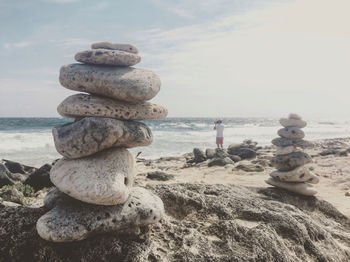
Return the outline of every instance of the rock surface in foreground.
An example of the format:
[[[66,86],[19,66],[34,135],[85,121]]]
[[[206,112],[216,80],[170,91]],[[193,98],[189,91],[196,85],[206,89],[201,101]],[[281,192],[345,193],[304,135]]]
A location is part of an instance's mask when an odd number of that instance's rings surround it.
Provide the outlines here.
[[[309,261],[342,262],[350,260],[350,220],[339,212],[331,205],[314,197],[299,196],[277,188],[253,189],[232,185],[157,185],[150,189],[163,199],[167,214],[160,224],[152,225],[146,235],[142,229],[141,235],[125,234],[108,234],[96,236],[80,242],[72,243],[53,244],[41,239],[36,232],[35,227],[36,220],[46,212],[39,208],[13,207],[0,206],[0,250],[2,261],[166,261],[210,261],[217,262],[221,261],[280,262],[302,262]]]
[[[92,235],[103,233],[118,231],[131,231],[137,227],[152,224],[158,222],[164,216],[164,209],[162,201],[155,195],[143,188],[137,187],[131,188],[130,196],[126,202],[122,204],[108,207],[88,204],[78,201],[62,194],[54,194],[57,199],[50,199],[50,206],[54,205],[53,209],[41,217],[38,221],[36,226],[39,234],[43,239],[54,242],[67,242],[83,240]]]

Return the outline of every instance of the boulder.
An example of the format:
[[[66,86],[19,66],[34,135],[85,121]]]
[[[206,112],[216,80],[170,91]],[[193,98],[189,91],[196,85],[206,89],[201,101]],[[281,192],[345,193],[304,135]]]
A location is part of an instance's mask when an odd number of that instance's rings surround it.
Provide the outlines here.
[[[98,43],[93,43],[91,46],[92,49],[103,49],[118,50],[133,53],[137,54],[138,52],[138,48],[130,44],[115,43],[105,42],[96,42]]]
[[[311,143],[302,139],[291,139],[279,137],[280,138],[276,138],[271,141],[273,145],[280,147],[293,146],[302,147],[300,148],[305,148],[311,146]]]
[[[25,165],[21,164],[20,163],[8,160],[3,159],[2,158],[1,163],[5,165],[9,172],[14,173],[26,174],[29,173],[33,172],[35,169],[36,168]]]
[[[2,201],[7,201],[16,203],[21,204],[21,200],[24,196],[23,193],[14,188],[10,189],[9,189],[4,192],[0,194],[0,197],[4,200]]]
[[[149,188],[163,200],[166,214],[160,223],[150,226],[146,229],[142,228],[138,235],[117,231],[112,234],[100,234],[80,242],[70,243],[51,243],[40,238],[35,229],[36,220],[46,212],[43,208],[11,207],[0,204],[0,252],[2,261],[126,261],[130,262],[143,261],[185,261],[189,262],[220,261],[269,261],[302,262],[308,261],[341,262],[350,260],[350,252],[348,247],[350,242],[350,219],[342,214],[326,201],[313,197],[296,195],[285,190],[272,187],[262,189],[232,185],[167,184],[158,184]],[[95,216],[91,218],[97,223],[105,221],[106,212],[102,212],[99,222]]]
[[[102,151],[94,155],[78,159],[70,159],[64,158],[58,161],[51,169],[50,176],[52,183],[61,191],[72,197],[84,202],[99,205],[115,205],[125,202],[129,195],[130,188],[133,184],[135,169],[134,158],[125,148],[115,148]]]
[[[166,172],[156,171],[151,171],[153,172],[148,172],[146,177],[149,179],[153,180],[162,181],[166,181],[170,180],[174,178],[174,175],[165,173]]]
[[[53,185],[50,179],[50,171],[52,167],[50,164],[45,164],[38,169],[36,170],[28,176],[28,178],[23,183],[29,185],[34,188],[35,191],[38,191],[46,187],[52,187]]]
[[[79,158],[91,155],[108,148],[117,147],[123,147],[128,148],[140,146],[146,146],[151,144],[153,140],[153,136],[151,131],[148,126],[140,122],[132,121],[121,121],[116,119],[92,117],[86,117],[79,121],[55,127],[54,127],[52,131],[56,148],[59,153],[64,156],[71,159]]]
[[[132,66],[137,64],[141,61],[141,57],[137,54],[118,50],[102,49],[92,49],[94,50],[89,50],[78,52],[74,57],[76,61],[89,64],[101,65],[120,66]]]
[[[246,172],[263,172],[264,170],[264,169],[261,165],[257,164],[247,163],[242,163],[238,165],[234,168],[245,171]]]
[[[131,104],[104,97],[101,97],[84,94],[78,94],[67,97],[57,108],[58,113],[64,117],[73,118],[78,118],[91,116],[112,118],[124,120],[159,120],[165,118],[168,112],[167,109],[159,105],[146,102],[135,104]]]
[[[293,127],[304,128],[307,124],[306,122],[300,119],[293,119],[285,118],[281,118],[279,122],[280,122],[280,124],[284,127]]]
[[[0,163],[0,188],[7,185],[13,185],[14,183],[14,181],[10,178],[9,177],[10,173],[11,174],[8,170],[4,164]]]
[[[194,163],[200,163],[206,161],[206,156],[204,152],[200,149],[199,148],[195,148],[193,149],[194,159]]]
[[[270,175],[270,176],[279,180],[283,182],[305,182],[309,183],[316,184],[319,182],[319,178],[314,174],[306,167],[302,166],[297,168],[290,171],[273,171]]]
[[[303,139],[305,136],[305,134],[300,128],[296,127],[285,127],[283,128],[278,130],[278,135],[282,137],[282,138],[286,138],[294,140],[299,139]]]
[[[229,157],[232,161],[237,162],[241,161],[241,157],[237,155],[229,155]]]
[[[256,157],[256,153],[253,149],[242,147],[239,145],[230,145],[227,150],[227,152],[231,155],[238,155],[242,160],[245,159],[252,159]]]
[[[230,157],[227,157],[223,158],[215,158],[209,161],[208,163],[208,167],[217,166],[224,166],[230,164],[234,164],[234,161],[229,158]]]
[[[206,156],[207,159],[211,159],[214,158],[216,151],[217,150],[209,148],[205,150],[207,151],[205,152]]]
[[[104,96],[123,101],[134,103],[149,100],[156,96],[160,89],[161,82],[158,76],[150,70],[125,67],[98,66],[82,64],[70,64],[61,66],[59,80],[61,85],[69,89],[81,92],[87,92],[92,94]]]
[[[317,194],[317,190],[312,186],[306,183],[302,182],[283,182],[275,178],[269,178],[269,179],[265,181],[267,183],[273,186],[285,189],[292,192],[303,195],[310,196]]]
[[[60,194],[54,194],[54,197],[50,196],[50,201],[45,202],[54,206],[52,210],[40,217],[36,225],[38,233],[43,239],[54,242],[69,242],[83,240],[90,236],[103,233],[114,232],[131,231],[138,227],[156,223],[164,216],[164,208],[162,200],[157,196],[143,188],[135,187],[130,189],[130,196],[125,203],[119,205],[107,206],[91,205]],[[60,199],[55,199],[56,196]]]
[[[289,171],[294,169],[300,166],[302,166],[313,161],[312,160],[311,158],[307,153],[303,152],[294,152],[289,154],[283,155],[278,155],[272,159],[271,164],[275,167],[280,171]]]

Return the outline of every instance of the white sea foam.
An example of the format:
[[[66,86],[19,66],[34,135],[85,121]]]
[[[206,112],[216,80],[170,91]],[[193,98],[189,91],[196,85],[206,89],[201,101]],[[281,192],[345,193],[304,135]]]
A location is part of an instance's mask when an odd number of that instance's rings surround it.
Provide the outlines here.
[[[194,119],[193,121],[188,119],[179,119],[173,120],[171,119],[166,122],[154,122],[148,123],[153,131],[154,141],[151,146],[131,149],[132,154],[136,154],[141,151],[141,157],[148,158],[157,158],[163,156],[176,156],[192,151],[194,147],[205,148],[215,147],[215,132],[213,129],[213,124],[214,120],[209,119]],[[41,131],[25,130],[16,130],[0,131],[0,158],[8,159],[21,162],[25,164],[37,166],[50,162],[60,157],[55,149],[50,128]],[[261,145],[269,145],[272,139],[277,136],[277,130],[281,127],[277,120],[249,120],[250,124],[243,120],[231,121],[224,121],[226,127],[224,133],[224,146],[234,143],[238,143],[246,139],[252,139],[256,141]],[[308,126],[304,129],[307,140],[342,137],[350,137],[350,121],[331,121],[309,121]]]

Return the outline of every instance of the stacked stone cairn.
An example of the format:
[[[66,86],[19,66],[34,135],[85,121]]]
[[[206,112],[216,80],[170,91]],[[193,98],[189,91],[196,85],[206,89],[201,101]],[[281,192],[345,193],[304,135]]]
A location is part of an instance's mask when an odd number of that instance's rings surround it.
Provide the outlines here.
[[[64,117],[75,118],[74,122],[53,128],[53,135],[56,148],[59,153],[64,156],[51,169],[50,178],[56,188],[48,193],[44,201],[44,206],[50,210],[37,221],[37,231],[42,238],[54,242],[67,242],[81,240],[98,233],[117,232],[138,232],[141,227],[158,222],[164,214],[164,208],[162,200],[157,196],[143,188],[133,186],[135,170],[135,160],[126,148],[150,145],[153,139],[152,133],[148,126],[134,120],[158,120],[167,117],[167,109],[161,106],[147,102],[159,92],[161,84],[159,77],[152,71],[130,67],[141,61],[136,47],[129,44],[117,44],[103,42],[92,44],[92,50],[78,52],[75,57],[78,63],[63,66],[60,71],[60,83],[66,88],[84,93],[75,94],[65,99],[58,107],[58,113]]]
[[[277,132],[280,137],[272,140],[272,142],[277,148],[276,155],[272,160],[272,165],[278,169],[270,174],[271,178],[266,181],[270,185],[288,190],[299,194],[311,196],[317,193],[316,189],[311,184],[316,184],[319,182],[319,178],[314,174],[310,170],[306,165],[312,161],[311,157],[301,149],[307,146],[308,142],[304,140],[305,134],[301,129],[305,127],[307,124],[298,114],[290,114],[288,118],[284,118],[280,119],[280,124],[284,127]]]

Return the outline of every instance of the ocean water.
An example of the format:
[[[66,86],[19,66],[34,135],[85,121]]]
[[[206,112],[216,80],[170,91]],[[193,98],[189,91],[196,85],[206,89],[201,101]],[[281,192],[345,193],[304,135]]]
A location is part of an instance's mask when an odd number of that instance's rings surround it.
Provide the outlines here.
[[[57,118],[0,118],[0,159],[7,159],[38,167],[39,166],[52,161],[60,157],[55,149],[51,132],[52,127],[73,121],[69,119]],[[164,156],[177,156],[192,151],[194,147],[205,148],[216,147],[215,142],[215,132],[213,129],[214,118],[169,118],[159,121],[144,121],[151,129],[154,136],[154,140],[153,144],[147,147],[140,147],[129,150],[135,155],[139,152],[142,152],[140,157],[152,159]],[[269,145],[272,139],[276,137],[277,131],[280,127],[278,119],[268,118],[224,118],[225,129],[224,134],[224,147],[232,143],[238,143],[246,139],[252,139],[256,141],[261,145]],[[308,126],[304,129],[307,140],[312,140],[328,138],[350,137],[350,119],[346,120],[308,120]]]

